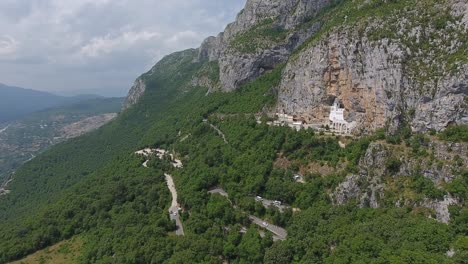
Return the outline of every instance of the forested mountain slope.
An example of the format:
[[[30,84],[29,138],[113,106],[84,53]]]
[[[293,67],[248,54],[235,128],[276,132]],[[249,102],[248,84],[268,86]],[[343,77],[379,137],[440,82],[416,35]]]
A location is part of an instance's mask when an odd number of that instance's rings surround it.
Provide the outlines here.
[[[130,92],[123,113],[115,120],[97,131],[59,145],[30,161],[17,171],[10,185],[12,192],[0,199],[0,263],[18,259],[38,250],[73,237],[84,243],[77,252],[80,263],[313,263],[463,263],[468,256],[468,170],[468,128],[466,124],[466,11],[467,4],[462,1],[357,0],[353,1],[249,0],[235,22],[217,37],[206,40],[199,49],[186,50],[167,56],[139,78]],[[352,135],[338,135],[327,127],[325,117],[336,98],[344,108],[346,120],[358,123]],[[165,181],[165,172],[173,175],[177,190],[185,236],[175,236],[176,227],[167,212],[172,199]],[[297,131],[285,126],[274,126],[275,112],[301,116],[303,122],[322,122],[322,127]],[[174,157],[150,156],[149,162],[134,152],[146,147],[167,149]],[[403,48],[395,39],[396,25],[419,34],[402,40],[405,55],[391,52]],[[442,29],[452,33],[447,41],[436,46],[452,48],[436,55],[430,40],[439,41]],[[287,230],[287,239],[277,241],[269,228],[273,224]],[[170,160],[175,157],[183,161],[183,169],[172,168]],[[434,55],[441,64],[431,65],[419,60]],[[400,54],[400,59],[389,59],[388,54]],[[254,216],[264,220],[257,225],[252,220]],[[427,89],[438,88],[433,94],[419,88]],[[422,19],[415,19],[409,14],[420,14]],[[455,107],[446,114],[446,104]],[[400,60],[409,54],[417,58]],[[427,112],[429,120],[420,116]],[[425,121],[421,129],[418,120]]]

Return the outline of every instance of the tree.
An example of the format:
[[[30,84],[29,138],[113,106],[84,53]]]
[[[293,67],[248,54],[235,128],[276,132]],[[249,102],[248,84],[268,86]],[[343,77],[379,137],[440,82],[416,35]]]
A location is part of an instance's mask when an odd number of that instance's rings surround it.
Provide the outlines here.
[[[292,255],[292,250],[289,249],[286,243],[287,242],[278,241],[271,247],[266,250],[264,258],[264,263],[267,264],[275,264],[280,263],[284,264],[291,263],[293,254]]]

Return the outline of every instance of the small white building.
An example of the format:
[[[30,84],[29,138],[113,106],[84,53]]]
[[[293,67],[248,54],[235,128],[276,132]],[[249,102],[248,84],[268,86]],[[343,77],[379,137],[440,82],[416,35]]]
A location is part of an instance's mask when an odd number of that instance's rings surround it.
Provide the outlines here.
[[[278,126],[287,126],[294,129],[298,130],[298,131],[304,128],[304,122],[302,118],[298,117],[299,116],[285,114],[277,113],[276,115],[278,119],[273,122],[273,125]]]
[[[344,119],[344,113],[345,109],[340,107],[340,103],[338,99],[335,99],[335,100],[331,108],[330,113],[329,119],[330,123],[329,125],[331,130],[338,133],[343,134],[350,134],[352,130],[355,126],[355,122],[349,122]]]
[[[285,114],[281,114],[279,113],[277,114],[278,120],[279,122],[283,122],[288,124],[293,123],[294,119],[294,116],[289,115]]]

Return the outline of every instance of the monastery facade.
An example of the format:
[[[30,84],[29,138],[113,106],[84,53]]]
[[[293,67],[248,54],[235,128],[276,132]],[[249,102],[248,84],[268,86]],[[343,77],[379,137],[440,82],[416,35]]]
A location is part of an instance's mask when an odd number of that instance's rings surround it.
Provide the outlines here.
[[[329,125],[331,130],[338,133],[343,134],[350,134],[352,130],[355,126],[355,122],[350,122],[346,121],[344,117],[344,113],[345,109],[340,107],[340,103],[338,99],[335,99],[335,100],[331,108],[329,118]]]

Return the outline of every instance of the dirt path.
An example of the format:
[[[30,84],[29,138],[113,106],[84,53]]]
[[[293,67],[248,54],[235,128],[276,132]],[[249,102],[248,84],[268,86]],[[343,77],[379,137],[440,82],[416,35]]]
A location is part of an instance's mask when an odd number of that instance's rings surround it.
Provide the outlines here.
[[[210,127],[216,131],[223,139],[223,142],[224,140],[225,144],[229,144],[229,143],[226,138],[226,137],[222,131],[218,128],[212,124],[210,124]]]

